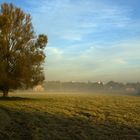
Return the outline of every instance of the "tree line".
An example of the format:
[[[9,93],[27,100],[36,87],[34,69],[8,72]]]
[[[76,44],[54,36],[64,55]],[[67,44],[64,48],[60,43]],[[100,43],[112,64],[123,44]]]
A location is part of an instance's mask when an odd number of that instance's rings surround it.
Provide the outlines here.
[[[136,92],[140,92],[140,84],[139,82],[135,83],[123,83],[112,81],[106,82],[108,83],[98,82],[89,82],[91,81],[85,82],[75,82],[71,81],[69,82],[53,81],[47,81],[44,83],[44,87],[46,90],[59,91],[65,90],[68,91],[99,91],[103,90],[112,91],[119,91]]]

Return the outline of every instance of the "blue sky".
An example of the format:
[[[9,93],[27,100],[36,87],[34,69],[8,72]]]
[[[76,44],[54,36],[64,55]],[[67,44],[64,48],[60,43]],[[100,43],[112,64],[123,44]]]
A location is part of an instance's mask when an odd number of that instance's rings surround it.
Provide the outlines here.
[[[128,81],[131,82],[135,82],[140,81],[140,7],[140,0],[37,0],[39,1],[31,0],[0,0],[0,2],[11,2],[15,5],[22,8],[26,12],[31,14],[34,27],[37,34],[41,33],[48,34],[49,42],[45,51],[46,55],[45,70],[46,80],[79,81],[89,81],[87,80],[96,81],[107,81],[112,80],[124,82]]]

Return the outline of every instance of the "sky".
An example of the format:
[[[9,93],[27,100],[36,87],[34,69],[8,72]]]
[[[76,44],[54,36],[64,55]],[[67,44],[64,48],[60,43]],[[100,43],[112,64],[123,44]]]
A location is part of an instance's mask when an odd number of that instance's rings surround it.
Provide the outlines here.
[[[34,29],[38,35],[42,33],[48,35],[48,43],[45,50],[46,58],[44,66],[46,80],[49,81],[53,80],[68,81],[102,81],[106,82],[112,80],[120,82],[136,82],[140,81],[140,7],[140,0],[35,0],[0,0],[0,4],[4,2],[10,3],[12,2],[15,6],[19,7],[24,11],[31,14]]]

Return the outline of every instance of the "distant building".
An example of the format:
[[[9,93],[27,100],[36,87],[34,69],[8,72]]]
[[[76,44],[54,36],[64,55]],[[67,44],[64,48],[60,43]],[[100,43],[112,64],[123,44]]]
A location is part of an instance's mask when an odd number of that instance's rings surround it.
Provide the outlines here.
[[[104,82],[100,81],[99,81],[96,83],[103,85],[104,85]]]
[[[44,87],[41,85],[36,85],[33,89],[33,91],[44,91]]]
[[[131,92],[137,91],[136,90],[136,89],[132,87],[129,88],[128,86],[126,89],[126,91]]]

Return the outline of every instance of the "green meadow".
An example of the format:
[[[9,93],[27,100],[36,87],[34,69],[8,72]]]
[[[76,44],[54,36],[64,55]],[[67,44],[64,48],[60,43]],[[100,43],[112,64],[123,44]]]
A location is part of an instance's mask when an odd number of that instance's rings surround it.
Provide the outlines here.
[[[113,95],[81,93],[47,93],[49,92],[43,93],[36,92],[34,93],[27,92],[19,94],[18,92],[10,94],[10,97],[6,98],[0,97],[0,140],[140,140],[140,97],[136,96],[118,95]]]

